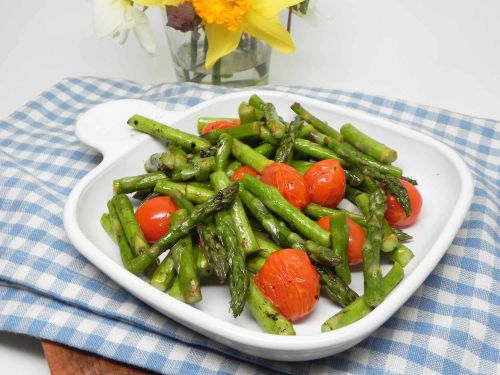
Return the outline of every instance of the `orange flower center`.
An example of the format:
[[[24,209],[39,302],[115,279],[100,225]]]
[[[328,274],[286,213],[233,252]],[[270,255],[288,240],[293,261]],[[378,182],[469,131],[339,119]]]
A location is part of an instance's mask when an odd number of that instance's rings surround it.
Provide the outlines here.
[[[206,23],[213,23],[223,25],[229,30],[233,31],[237,30],[240,26],[244,16],[250,8],[250,0],[191,0],[197,15]]]

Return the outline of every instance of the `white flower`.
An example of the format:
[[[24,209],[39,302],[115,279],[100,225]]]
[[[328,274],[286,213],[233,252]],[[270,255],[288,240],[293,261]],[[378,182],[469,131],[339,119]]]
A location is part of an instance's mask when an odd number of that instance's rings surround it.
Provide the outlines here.
[[[94,26],[96,34],[100,37],[110,36],[115,37],[119,37],[122,44],[126,41],[130,30],[133,29],[135,35],[139,42],[146,51],[151,54],[155,53],[156,47],[152,30],[150,26],[149,21],[145,13],[139,9],[133,6],[131,2],[127,0],[93,0],[94,20]]]

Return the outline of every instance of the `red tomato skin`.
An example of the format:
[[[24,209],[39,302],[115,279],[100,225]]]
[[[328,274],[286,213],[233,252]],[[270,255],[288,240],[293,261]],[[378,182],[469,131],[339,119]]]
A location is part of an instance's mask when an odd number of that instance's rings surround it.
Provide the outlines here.
[[[171,214],[178,209],[175,203],[170,197],[164,196],[159,196],[146,201],[136,210],[135,215],[140,227],[149,243],[153,243],[157,241],[168,232]]]
[[[346,177],[344,169],[338,161],[333,159],[327,159],[318,162],[311,166],[304,175],[304,179],[311,202],[328,207],[336,207],[344,197],[346,186]]]
[[[298,321],[310,313],[315,307],[319,298],[320,292],[319,276],[306,253],[295,249],[283,249],[272,253],[266,261],[261,269],[253,279],[260,290],[279,312],[292,322]]]
[[[388,193],[387,196],[387,207],[384,215],[389,224],[399,228],[404,228],[413,224],[417,219],[420,214],[423,202],[422,196],[415,186],[405,180],[400,180],[405,189],[407,190],[412,209],[411,215],[407,217],[404,210],[395,197]]]
[[[354,266],[361,263],[363,261],[362,252],[363,245],[366,235],[365,230],[358,224],[351,219],[346,217],[346,221],[349,227],[348,252],[348,260],[350,266]],[[326,230],[330,231],[330,216],[325,216],[317,221],[316,223]]]
[[[300,210],[304,209],[309,203],[309,198],[305,182],[303,176],[292,167],[284,163],[273,163],[264,169],[261,176],[261,180],[267,184],[276,187],[284,198],[288,200],[295,207]]]
[[[240,125],[240,120],[227,121],[223,120],[219,120],[219,121],[212,122],[208,124],[204,127],[202,131],[202,135],[204,135],[214,130],[218,130],[223,129],[235,127]]]
[[[239,181],[243,179],[245,174],[249,174],[255,177],[259,176],[257,172],[252,168],[247,166],[242,166],[237,169],[234,172],[231,176],[231,180],[234,181]]]

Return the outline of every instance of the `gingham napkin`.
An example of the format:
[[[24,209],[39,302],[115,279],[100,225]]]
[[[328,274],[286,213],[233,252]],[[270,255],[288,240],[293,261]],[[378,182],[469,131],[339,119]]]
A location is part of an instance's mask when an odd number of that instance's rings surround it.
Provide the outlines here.
[[[274,90],[289,91],[360,110],[393,120],[443,141],[462,155],[474,175],[476,186],[472,205],[463,225],[445,256],[423,285],[393,317],[370,337],[352,349],[321,360],[299,363],[265,361],[242,354],[199,335],[161,315],[127,293],[80,256],[69,242],[63,228],[62,215],[65,200],[74,185],[101,160],[101,156],[78,141],[74,133],[74,123],[79,114],[102,102],[127,98],[143,99],[170,110],[180,110],[229,91],[225,89],[185,84],[142,85],[132,82],[93,78],[68,78],[48,90],[0,123],[0,329],[48,339],[93,352],[120,361],[164,373],[211,374],[283,373],[316,374],[342,371],[352,373],[494,373],[498,371],[500,318],[498,233],[499,209],[500,122],[476,118],[381,97],[341,91],[298,87],[268,87]]]

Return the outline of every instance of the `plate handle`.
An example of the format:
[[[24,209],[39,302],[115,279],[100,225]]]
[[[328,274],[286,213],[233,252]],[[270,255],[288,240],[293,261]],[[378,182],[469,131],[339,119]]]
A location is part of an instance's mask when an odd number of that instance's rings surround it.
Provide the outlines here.
[[[89,110],[80,117],[76,125],[75,131],[78,138],[84,143],[99,151],[103,154],[103,160],[110,161],[125,153],[132,147],[150,136],[146,134],[139,132],[127,125],[127,121],[133,114],[140,114],[146,117],[150,117],[163,123],[173,121],[183,113],[179,111],[169,111],[163,110],[159,116],[158,112],[158,108],[151,103],[139,100],[127,100],[114,101],[101,104]]]

